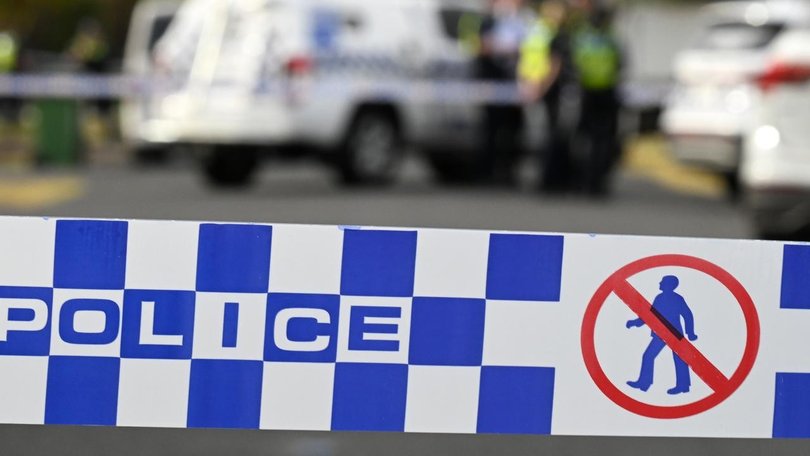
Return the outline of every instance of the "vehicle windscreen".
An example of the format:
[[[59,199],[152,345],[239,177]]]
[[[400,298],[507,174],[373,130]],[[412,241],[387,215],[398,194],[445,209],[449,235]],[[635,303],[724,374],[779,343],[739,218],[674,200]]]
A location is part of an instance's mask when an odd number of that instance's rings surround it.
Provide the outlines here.
[[[442,8],[440,15],[442,29],[446,37],[453,40],[457,40],[463,37],[459,36],[464,32],[462,19],[468,17],[475,22],[480,22],[482,19],[481,14],[468,9],[452,8]]]
[[[150,33],[148,45],[148,50],[151,52],[159,41],[164,35],[168,29],[173,19],[173,15],[167,15],[165,16],[158,16],[154,21],[151,28]]]
[[[725,23],[712,25],[700,40],[697,47],[701,49],[718,50],[741,50],[758,49],[763,48],[770,44],[780,31],[784,28],[784,24],[772,23],[756,26],[743,22]]]

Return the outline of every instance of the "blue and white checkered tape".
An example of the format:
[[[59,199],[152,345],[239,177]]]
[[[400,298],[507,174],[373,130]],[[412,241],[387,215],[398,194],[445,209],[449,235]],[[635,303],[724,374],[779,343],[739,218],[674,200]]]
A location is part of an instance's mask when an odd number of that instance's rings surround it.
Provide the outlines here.
[[[340,62],[327,62],[322,69],[329,76],[298,80],[279,77],[270,77],[257,81],[253,87],[254,95],[262,97],[306,97],[313,100],[343,99],[350,96],[373,100],[430,102],[447,104],[476,102],[481,103],[510,104],[520,103],[521,99],[516,84],[507,82],[471,80],[468,76],[459,75],[460,70],[454,63],[434,62],[430,65],[429,74],[419,77],[395,72],[396,68],[359,75],[343,71]],[[119,75],[102,76],[81,74],[47,75],[20,74],[16,75],[0,75],[0,96],[19,98],[132,99],[163,96],[187,90],[186,81],[166,78]],[[629,83],[621,86],[621,96],[627,106],[638,107],[660,105],[669,91],[668,84],[650,84]],[[242,82],[229,80],[211,82],[211,88],[243,90]]]
[[[810,324],[810,246],[730,241],[410,229],[178,222],[0,218],[0,409],[0,422],[9,423],[166,427],[484,433],[746,437],[810,437],[810,357],[805,353]],[[757,361],[741,388],[722,403],[702,413],[677,419],[652,419],[618,406],[604,395],[587,373],[580,342],[583,313],[598,286],[616,270],[638,258],[671,252],[699,256],[724,268],[746,286],[760,313],[763,343]],[[631,312],[611,297],[600,314],[594,338],[602,367],[615,385],[636,400],[667,407],[712,393],[697,379],[690,393],[674,397],[664,393],[673,376],[666,361],[659,361],[656,383],[645,393],[623,385],[634,377],[650,334],[623,327]],[[651,300],[662,274],[678,274],[701,338],[695,345],[724,372],[737,366],[740,350],[734,306],[722,307],[729,299],[694,272],[667,268],[629,282]]]
[[[253,89],[255,95],[261,97],[276,97],[305,96],[314,100],[342,99],[351,96],[374,100],[393,100],[450,103],[468,102],[516,103],[520,101],[516,85],[512,83],[477,81],[455,77],[444,71],[435,78],[419,77],[406,78],[401,74],[397,77],[391,77],[388,73],[364,75],[348,75],[338,67],[333,71],[329,71],[328,77],[292,79],[280,77],[269,77],[255,82]],[[117,75],[111,76],[67,75],[0,75],[0,96],[24,98],[53,98],[100,99],[115,98],[134,99],[148,97],[160,97],[187,90],[187,81],[166,78]],[[212,89],[244,89],[243,82],[224,79],[208,83]]]

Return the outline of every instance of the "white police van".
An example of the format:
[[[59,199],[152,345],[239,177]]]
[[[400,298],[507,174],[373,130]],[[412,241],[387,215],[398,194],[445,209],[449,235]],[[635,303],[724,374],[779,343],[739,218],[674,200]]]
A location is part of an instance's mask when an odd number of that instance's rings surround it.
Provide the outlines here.
[[[205,176],[216,185],[240,185],[248,183],[265,151],[291,151],[295,155],[314,149],[333,163],[344,183],[382,183],[392,180],[404,147],[410,144],[427,151],[443,151],[434,159],[438,173],[453,174],[476,158],[481,130],[481,100],[459,90],[452,96],[453,82],[469,81],[473,70],[473,55],[458,38],[458,21],[463,14],[481,14],[483,1],[473,0],[187,0],[156,50],[156,60],[175,84],[170,92],[151,98],[150,118],[142,122],[141,140],[156,144],[192,144],[203,151]],[[449,90],[438,90],[428,82],[444,81]],[[460,157],[457,168],[448,165],[448,157]]]

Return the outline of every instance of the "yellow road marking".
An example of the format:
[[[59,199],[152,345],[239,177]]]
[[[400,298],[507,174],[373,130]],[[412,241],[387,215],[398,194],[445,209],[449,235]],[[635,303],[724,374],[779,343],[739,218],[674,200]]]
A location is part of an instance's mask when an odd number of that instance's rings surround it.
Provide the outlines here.
[[[665,142],[663,138],[656,136],[636,138],[630,142],[625,152],[623,161],[624,168],[635,174],[651,180],[671,190],[686,194],[713,198],[722,197],[726,191],[725,181],[716,174],[680,164],[670,155]]]
[[[36,210],[43,209],[76,199],[82,196],[85,191],[84,180],[73,177],[55,177],[51,178],[12,178],[0,182],[0,207],[27,210]]]

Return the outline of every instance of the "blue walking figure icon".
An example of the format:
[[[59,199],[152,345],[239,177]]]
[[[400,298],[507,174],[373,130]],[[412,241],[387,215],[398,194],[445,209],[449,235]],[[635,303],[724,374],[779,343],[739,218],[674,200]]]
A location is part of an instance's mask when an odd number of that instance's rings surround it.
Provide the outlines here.
[[[675,276],[670,275],[662,278],[658,288],[662,291],[653,301],[652,310],[664,324],[681,339],[685,333],[691,342],[697,340],[697,336],[694,331],[693,315],[684,298],[674,290],[679,286],[679,279]],[[656,358],[666,345],[661,338],[651,331],[651,340],[643,355],[639,378],[635,381],[628,381],[627,384],[632,387],[646,392],[653,383],[654,363]],[[676,385],[666,392],[671,395],[690,392],[691,383],[689,366],[673,351],[673,357],[676,375]],[[640,317],[626,323],[626,328],[641,327],[646,324]]]

